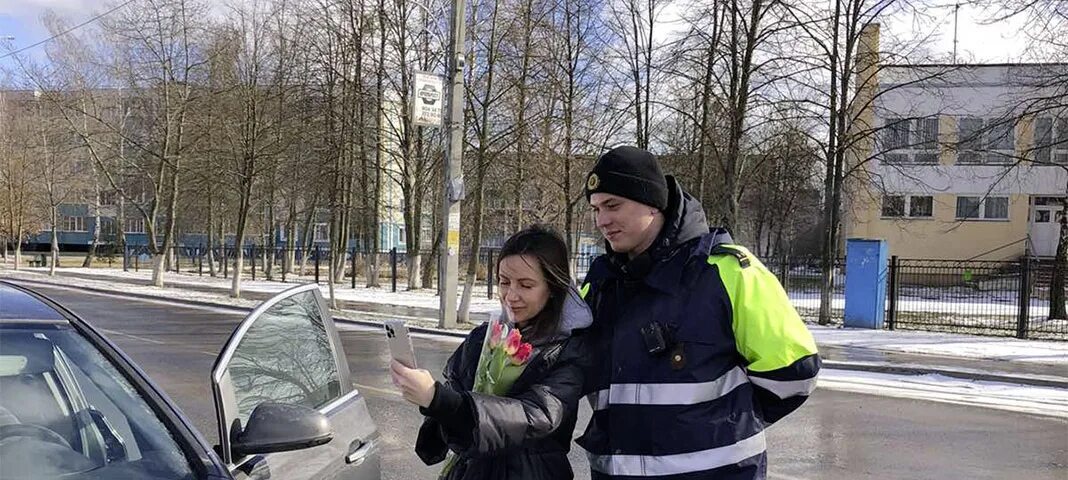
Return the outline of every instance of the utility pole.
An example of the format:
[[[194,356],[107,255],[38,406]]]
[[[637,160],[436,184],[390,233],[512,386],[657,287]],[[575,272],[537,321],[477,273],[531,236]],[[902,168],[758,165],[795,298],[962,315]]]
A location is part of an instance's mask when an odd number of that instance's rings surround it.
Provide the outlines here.
[[[441,245],[441,277],[443,284],[441,289],[439,327],[444,328],[455,328],[457,321],[458,255],[460,243],[460,202],[464,197],[462,174],[463,126],[463,82],[465,31],[465,0],[454,0],[452,14],[452,25],[450,38],[451,50],[449,65],[449,76],[450,91],[448,122],[449,134],[446,160],[444,164],[443,229],[442,234],[445,240]]]
[[[953,64],[957,64],[958,38],[958,15],[960,4],[955,4],[954,9],[954,25],[953,48]]]

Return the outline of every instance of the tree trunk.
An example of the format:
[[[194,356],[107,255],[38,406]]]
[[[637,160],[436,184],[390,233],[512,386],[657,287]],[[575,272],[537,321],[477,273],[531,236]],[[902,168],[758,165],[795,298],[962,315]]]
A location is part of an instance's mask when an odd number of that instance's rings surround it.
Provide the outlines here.
[[[21,223],[17,229],[16,235],[14,255],[15,259],[15,264],[14,268],[16,271],[20,269],[22,261],[22,241],[24,230]]]
[[[54,277],[59,257],[58,234],[58,213],[56,205],[52,205],[50,210],[51,230],[51,248],[50,253],[51,259],[49,269],[49,275]]]
[[[302,238],[301,246],[302,250],[300,269],[297,275],[304,276],[306,269],[309,255],[313,248],[314,234],[313,220],[318,198],[316,195],[312,200],[311,204],[307,206],[308,210],[303,224],[303,228],[301,232]]]
[[[235,243],[235,251],[234,270],[231,279],[231,291],[230,296],[233,298],[240,298],[241,281],[243,266],[244,252],[242,247],[243,243],[243,236],[239,234]]]
[[[97,249],[100,242],[101,228],[100,203],[101,199],[99,182],[97,178],[95,166],[93,167],[94,177],[94,184],[95,200],[93,205],[94,217],[93,215],[94,225],[90,245],[87,253],[82,265],[83,268],[90,268],[97,253]]]
[[[480,158],[480,164],[476,176],[475,195],[473,209],[472,229],[470,234],[471,242],[469,248],[469,255],[463,292],[457,318],[459,323],[471,323],[469,314],[473,291],[477,278],[477,269],[479,262],[479,255],[483,229],[484,194],[485,162]]]
[[[241,282],[243,274],[244,246],[244,241],[246,234],[249,212],[251,208],[252,183],[251,175],[246,174],[241,188],[238,208],[238,212],[235,236],[235,266],[231,282],[231,289],[230,296],[233,298],[240,298],[241,290]],[[250,166],[247,171],[251,172],[255,168]]]
[[[152,256],[152,285],[158,287],[162,288],[163,284],[162,273],[163,273],[164,253],[154,253]]]
[[[265,241],[266,248],[263,249],[263,262],[265,277],[268,281],[273,280],[276,246],[277,248],[275,231],[276,219],[274,205],[274,190],[272,186],[268,208],[265,232],[266,236]],[[274,181],[272,172],[272,182]]]
[[[1050,288],[1050,319],[1068,319],[1068,312],[1066,306],[1065,276],[1068,269],[1068,196],[1062,198],[1062,210],[1060,214],[1060,228],[1057,247],[1052,270]]]
[[[209,269],[209,274],[212,278],[217,276],[214,251],[215,245],[215,233],[214,204],[210,194],[209,192],[208,205],[207,234],[207,257]]]
[[[441,262],[443,257],[440,254],[441,240],[442,236],[440,233],[435,235],[431,246],[431,250],[428,252],[423,264],[421,272],[421,282],[422,288],[427,288],[436,287],[439,296],[443,285],[440,276],[442,271]],[[436,278],[438,279],[437,284],[434,284]]]
[[[414,290],[421,289],[422,269],[422,256],[418,253],[408,255],[407,263],[408,285],[408,290]]]
[[[127,241],[126,240],[126,227],[125,216],[126,212],[125,205],[125,198],[123,195],[119,195],[118,213],[116,219],[116,228],[117,232],[118,250],[123,256],[123,266],[124,270],[128,269],[126,250]]]
[[[284,230],[286,234],[283,256],[283,276],[292,273],[295,262],[296,230],[296,203],[294,199],[289,199],[289,203]]]
[[[832,35],[830,40],[832,49],[829,60],[830,73],[829,104],[830,119],[829,117],[828,147],[825,153],[826,165],[824,183],[824,206],[822,218],[824,228],[821,245],[821,269],[820,302],[818,321],[820,325],[830,324],[830,304],[832,297],[832,275],[836,238],[832,225],[836,217],[834,213],[839,207],[834,201],[834,193],[838,186],[834,184],[837,176],[837,151],[840,147],[837,142],[839,135],[837,118],[843,114],[844,109],[840,109],[839,102],[845,100],[838,97],[839,35],[841,24],[842,0],[835,0],[835,11],[832,20]]]

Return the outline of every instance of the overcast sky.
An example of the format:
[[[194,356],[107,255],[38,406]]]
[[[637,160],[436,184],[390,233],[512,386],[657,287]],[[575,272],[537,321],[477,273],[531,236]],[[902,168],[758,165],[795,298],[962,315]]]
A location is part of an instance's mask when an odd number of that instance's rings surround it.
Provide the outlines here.
[[[39,18],[48,9],[52,9],[69,20],[69,24],[76,25],[103,11],[108,3],[100,0],[0,0],[0,37],[13,36],[14,40],[6,43],[0,38],[0,55],[7,53],[8,48],[19,49],[49,37]],[[991,63],[1024,61],[1026,38],[1019,33],[1019,22],[1001,22],[995,25],[982,25],[977,18],[981,13],[968,6],[962,6],[959,15],[959,60],[980,63]],[[944,54],[947,59],[953,47],[953,6],[929,8],[926,14],[941,21],[932,26],[928,23],[918,28],[913,18],[897,18],[884,22],[883,33],[910,38],[913,29],[920,28],[926,30],[934,27],[938,35],[928,48],[934,55]],[[0,59],[0,66],[10,66],[10,59]],[[39,55],[42,47],[29,50]]]

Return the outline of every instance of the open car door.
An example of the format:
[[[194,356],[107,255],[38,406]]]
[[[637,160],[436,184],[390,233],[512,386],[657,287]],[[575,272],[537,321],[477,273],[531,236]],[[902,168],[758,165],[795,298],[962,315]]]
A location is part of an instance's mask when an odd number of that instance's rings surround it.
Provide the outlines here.
[[[216,446],[217,452],[237,479],[322,479],[377,480],[381,478],[377,428],[371,418],[364,398],[354,387],[340,339],[318,285],[310,284],[289,289],[266,301],[253,311],[232,334],[216,361],[212,374],[212,385],[218,420],[220,444]]]

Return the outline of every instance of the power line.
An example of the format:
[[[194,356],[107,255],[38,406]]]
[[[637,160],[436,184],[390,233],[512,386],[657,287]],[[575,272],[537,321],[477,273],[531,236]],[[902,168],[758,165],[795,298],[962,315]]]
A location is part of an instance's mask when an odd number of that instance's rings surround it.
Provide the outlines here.
[[[135,0],[128,0],[107,11],[97,15],[83,22],[64,31],[58,33],[50,37],[28,46],[0,55],[0,59],[6,58],[41,45],[53,40],[57,38],[70,33],[80,28],[104,17],[120,9],[133,2]]]

